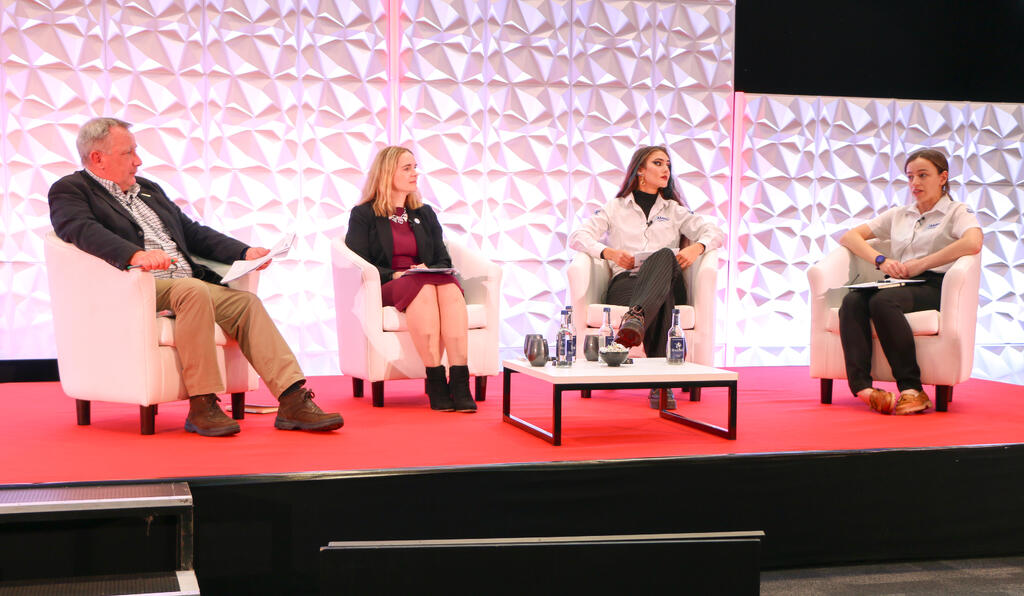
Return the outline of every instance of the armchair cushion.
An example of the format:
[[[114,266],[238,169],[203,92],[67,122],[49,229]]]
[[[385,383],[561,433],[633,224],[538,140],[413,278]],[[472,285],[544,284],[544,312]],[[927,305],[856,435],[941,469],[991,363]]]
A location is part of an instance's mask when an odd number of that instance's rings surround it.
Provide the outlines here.
[[[907,313],[905,315],[915,336],[928,336],[937,335],[939,331],[940,317],[940,311],[936,310],[926,310]],[[832,333],[839,334],[839,308],[829,308],[827,323],[827,330]],[[872,322],[871,328],[873,337],[878,337]]]

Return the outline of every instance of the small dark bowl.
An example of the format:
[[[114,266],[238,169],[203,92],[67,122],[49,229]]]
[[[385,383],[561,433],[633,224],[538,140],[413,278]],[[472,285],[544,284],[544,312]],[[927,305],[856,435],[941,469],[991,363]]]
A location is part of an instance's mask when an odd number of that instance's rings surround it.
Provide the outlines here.
[[[617,352],[613,351],[602,351],[600,354],[600,359],[606,363],[609,367],[616,367],[622,364],[627,358],[630,352],[626,351]]]

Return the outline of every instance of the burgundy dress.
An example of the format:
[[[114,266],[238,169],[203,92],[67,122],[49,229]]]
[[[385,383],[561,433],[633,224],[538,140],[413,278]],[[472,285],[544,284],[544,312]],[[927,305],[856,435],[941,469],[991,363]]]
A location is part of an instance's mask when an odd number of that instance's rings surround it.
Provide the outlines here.
[[[438,273],[405,275],[384,283],[381,288],[383,306],[393,306],[401,312],[405,311],[424,285],[441,285],[453,283],[462,289],[454,275]],[[414,234],[409,223],[390,222],[393,239],[393,254],[391,268],[397,271],[404,271],[421,262]],[[395,215],[400,216],[405,212],[404,208],[397,207]]]

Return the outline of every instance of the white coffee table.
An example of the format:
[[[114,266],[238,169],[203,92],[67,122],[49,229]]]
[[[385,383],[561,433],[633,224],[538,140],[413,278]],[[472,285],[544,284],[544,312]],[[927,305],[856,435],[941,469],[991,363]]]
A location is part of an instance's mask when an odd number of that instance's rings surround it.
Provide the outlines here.
[[[592,389],[662,388],[659,414],[663,418],[728,439],[736,439],[737,397],[738,373],[687,362],[680,365],[668,365],[663,358],[634,358],[632,364],[611,367],[599,362],[578,361],[570,367],[559,368],[550,363],[542,367],[533,367],[524,359],[503,360],[503,420],[557,446],[561,444],[561,404],[563,391],[581,390],[587,395]],[[686,417],[666,409],[666,390],[670,388],[690,389],[702,387],[727,387],[729,391],[728,412],[728,427],[724,428]],[[521,373],[552,384],[553,420],[554,430],[550,432],[511,414],[511,373]]]

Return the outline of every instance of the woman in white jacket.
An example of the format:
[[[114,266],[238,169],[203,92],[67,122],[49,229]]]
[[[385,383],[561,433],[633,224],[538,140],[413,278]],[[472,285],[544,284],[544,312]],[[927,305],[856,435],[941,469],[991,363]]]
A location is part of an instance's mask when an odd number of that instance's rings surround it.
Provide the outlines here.
[[[620,323],[616,341],[629,348],[643,343],[647,356],[664,356],[672,308],[687,301],[682,269],[691,265],[704,251],[721,246],[724,235],[720,228],[695,214],[683,205],[675,191],[667,149],[658,145],[638,149],[631,158],[624,181],[615,198],[610,200],[569,237],[571,248],[611,262],[613,276],[604,302],[630,307]],[[651,407],[657,407],[656,391],[651,393]],[[692,243],[680,249],[683,235]]]

